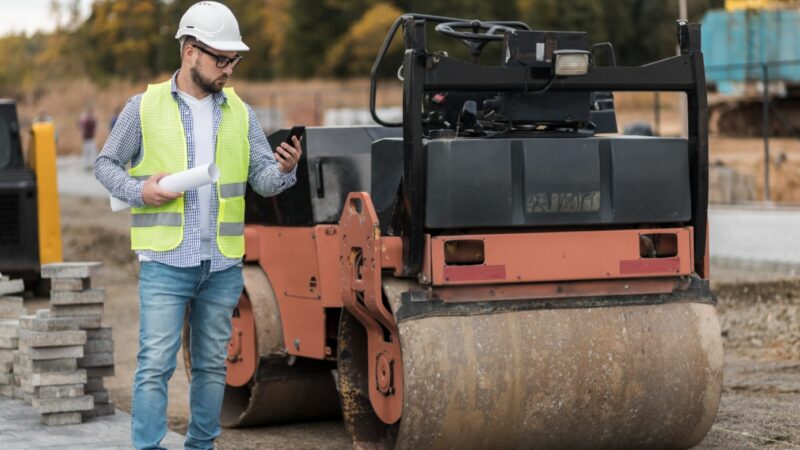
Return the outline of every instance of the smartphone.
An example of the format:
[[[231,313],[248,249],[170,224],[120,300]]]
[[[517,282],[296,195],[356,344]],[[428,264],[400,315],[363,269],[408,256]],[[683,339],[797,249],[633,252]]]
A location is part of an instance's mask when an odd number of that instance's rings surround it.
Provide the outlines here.
[[[293,126],[291,129],[284,142],[290,145],[293,145],[292,137],[295,136],[300,140],[305,131],[305,126],[301,125],[299,126]]]

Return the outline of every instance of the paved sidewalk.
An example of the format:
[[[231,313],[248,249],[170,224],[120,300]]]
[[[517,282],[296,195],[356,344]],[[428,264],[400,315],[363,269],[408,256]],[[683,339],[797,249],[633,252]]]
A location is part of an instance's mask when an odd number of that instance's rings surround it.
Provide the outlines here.
[[[712,264],[736,269],[778,272],[790,275],[800,275],[800,208],[779,208],[775,207],[743,206],[732,207],[714,206],[709,209],[710,237],[710,253]]]
[[[58,192],[63,193],[91,197],[108,197],[108,193],[102,185],[94,178],[93,171],[84,167],[80,157],[71,155],[58,157],[57,164]]]
[[[93,418],[79,425],[53,426],[46,426],[40,423],[40,415],[30,406],[19,400],[13,400],[0,396],[0,446],[3,450],[36,449],[78,450],[91,449],[131,449],[130,432],[130,415],[117,409],[116,415]],[[169,432],[160,445],[170,449],[183,449],[183,436],[173,432]]]

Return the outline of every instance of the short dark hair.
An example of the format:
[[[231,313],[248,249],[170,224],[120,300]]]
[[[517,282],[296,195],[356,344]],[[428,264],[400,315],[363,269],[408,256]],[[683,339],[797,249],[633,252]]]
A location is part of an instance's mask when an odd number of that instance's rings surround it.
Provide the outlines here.
[[[199,41],[193,36],[187,36],[180,37],[179,41],[181,56],[182,56],[184,50],[186,46],[186,45],[190,45],[194,44]]]

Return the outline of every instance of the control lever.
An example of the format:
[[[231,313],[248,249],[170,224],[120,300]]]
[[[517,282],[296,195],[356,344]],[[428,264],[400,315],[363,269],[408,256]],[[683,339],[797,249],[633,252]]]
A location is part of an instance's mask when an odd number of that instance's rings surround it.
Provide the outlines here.
[[[481,128],[477,121],[477,104],[473,99],[465,101],[460,114],[457,125],[456,132],[458,135],[459,130],[478,130]]]

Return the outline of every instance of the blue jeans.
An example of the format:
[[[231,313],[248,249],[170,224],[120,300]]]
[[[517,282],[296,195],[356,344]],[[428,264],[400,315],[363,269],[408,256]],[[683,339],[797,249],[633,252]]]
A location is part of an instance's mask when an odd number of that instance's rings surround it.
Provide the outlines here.
[[[185,449],[212,449],[215,438],[220,434],[219,420],[225,386],[227,346],[231,332],[231,317],[243,288],[242,267],[238,265],[220,272],[210,272],[210,261],[203,261],[199,267],[178,268],[151,261],[142,262],[139,284],[140,300],[140,322],[138,366],[135,374],[131,409],[133,446],[138,449],[161,449],[160,442],[167,433],[167,383],[176,368],[176,355],[179,348],[185,310],[189,305],[190,345],[192,361],[190,391],[190,421],[185,443]]]

